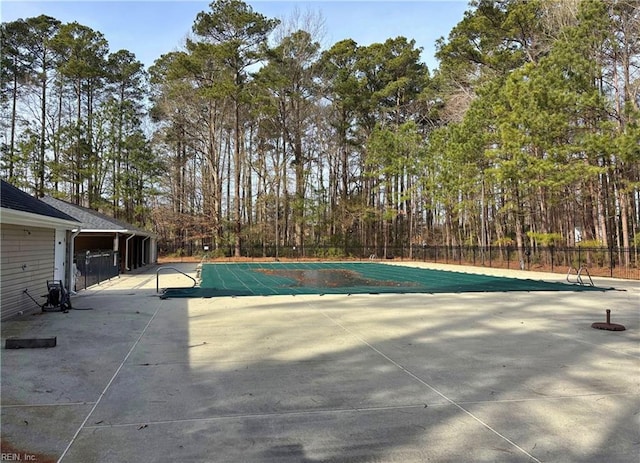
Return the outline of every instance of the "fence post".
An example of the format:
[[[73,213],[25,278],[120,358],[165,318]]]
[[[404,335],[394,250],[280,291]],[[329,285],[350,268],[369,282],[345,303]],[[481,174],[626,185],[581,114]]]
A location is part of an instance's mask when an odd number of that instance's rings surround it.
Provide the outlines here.
[[[578,261],[576,267],[577,268],[581,267],[582,266],[581,253],[581,248],[579,245],[578,250]]]
[[[610,245],[609,252],[610,271],[610,277],[613,277],[613,270],[614,266],[613,259],[613,247],[614,246]]]

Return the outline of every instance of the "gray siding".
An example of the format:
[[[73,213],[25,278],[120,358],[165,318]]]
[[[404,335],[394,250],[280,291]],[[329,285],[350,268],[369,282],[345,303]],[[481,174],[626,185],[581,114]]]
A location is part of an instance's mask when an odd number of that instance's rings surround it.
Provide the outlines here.
[[[3,320],[15,315],[22,311],[26,312],[39,311],[38,307],[24,292],[25,288],[41,305],[46,299],[42,297],[47,291],[46,282],[53,279],[54,271],[54,255],[55,233],[54,229],[0,224],[2,249],[0,251],[1,260],[0,265],[0,303],[1,319]]]

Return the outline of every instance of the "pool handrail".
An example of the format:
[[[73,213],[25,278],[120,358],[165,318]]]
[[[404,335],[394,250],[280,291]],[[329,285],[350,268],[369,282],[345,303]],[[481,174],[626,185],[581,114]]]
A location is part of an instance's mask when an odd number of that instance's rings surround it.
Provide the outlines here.
[[[193,281],[193,285],[190,287],[192,288],[196,286],[197,282],[194,278],[186,273],[175,267],[169,266],[162,266],[157,269],[156,274],[156,293],[160,293],[159,286],[159,274],[161,270],[174,270],[183,275],[189,278]]]

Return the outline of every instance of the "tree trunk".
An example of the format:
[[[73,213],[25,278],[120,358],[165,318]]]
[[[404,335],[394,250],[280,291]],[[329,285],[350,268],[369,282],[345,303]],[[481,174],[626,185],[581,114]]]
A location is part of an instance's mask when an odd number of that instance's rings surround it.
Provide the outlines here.
[[[36,187],[36,195],[39,197],[43,197],[45,193],[44,189],[45,179],[45,156],[46,120],[47,72],[45,63],[43,63],[42,77],[41,86],[41,115],[40,113],[41,120],[38,165],[38,175]]]
[[[241,137],[240,128],[240,114],[239,101],[236,100],[235,104],[234,131],[234,151],[235,157],[234,161],[235,175],[235,244],[235,249],[234,253],[235,257],[241,257],[241,237],[242,229],[241,206],[241,165],[242,167],[241,156],[242,151],[240,148]]]
[[[14,69],[12,101],[11,123],[10,134],[9,157],[9,162],[8,166],[9,172],[9,182],[14,182],[14,176],[15,140],[16,130],[17,108],[17,98],[18,86],[17,73]]]

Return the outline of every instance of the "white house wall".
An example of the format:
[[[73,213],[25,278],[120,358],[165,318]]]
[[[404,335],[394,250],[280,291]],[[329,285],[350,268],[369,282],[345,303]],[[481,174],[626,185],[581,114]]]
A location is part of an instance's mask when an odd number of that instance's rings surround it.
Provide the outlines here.
[[[21,313],[40,309],[24,292],[25,288],[39,303],[44,303],[47,290],[46,281],[54,279],[54,270],[56,237],[55,228],[43,228],[28,226],[0,224],[1,239],[2,243],[0,269],[0,314],[2,320]]]
[[[66,271],[67,249],[67,229],[55,229],[55,235],[54,268],[54,280],[61,280],[66,286]]]

